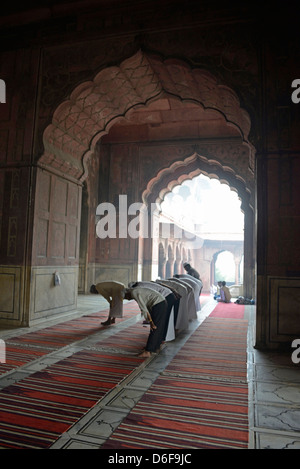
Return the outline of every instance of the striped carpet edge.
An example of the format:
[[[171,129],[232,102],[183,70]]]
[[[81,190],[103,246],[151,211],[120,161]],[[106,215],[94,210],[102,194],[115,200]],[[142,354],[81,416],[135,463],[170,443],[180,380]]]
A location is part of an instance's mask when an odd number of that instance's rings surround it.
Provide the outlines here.
[[[247,371],[247,336],[248,324],[246,320],[211,318],[207,318],[190,338],[160,376],[149,389],[101,448],[106,449],[188,449],[248,449],[248,394]]]

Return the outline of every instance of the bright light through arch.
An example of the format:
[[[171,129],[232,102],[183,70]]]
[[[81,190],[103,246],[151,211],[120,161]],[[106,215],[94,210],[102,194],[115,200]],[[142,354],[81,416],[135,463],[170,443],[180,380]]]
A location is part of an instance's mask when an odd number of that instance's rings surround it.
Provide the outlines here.
[[[176,186],[173,190],[166,195],[161,205],[161,217],[178,224],[186,230],[196,231],[205,239],[211,239],[244,240],[244,216],[241,210],[241,203],[236,192],[231,190],[229,186],[216,179],[212,179],[202,174],[192,179],[184,181],[181,185]]]
[[[184,237],[182,246],[184,246],[189,254],[180,256],[183,260],[187,258],[195,263],[195,268],[203,275],[205,288],[212,291],[218,280],[225,280],[229,285],[236,284],[240,285],[243,281],[242,265],[244,234],[244,215],[241,209],[241,202],[236,191],[231,190],[227,184],[221,182],[217,179],[212,179],[202,174],[175,186],[172,191],[166,194],[164,199],[160,206],[161,210],[160,218],[161,226],[167,226],[174,223],[186,232],[196,235],[193,241],[189,242]],[[218,256],[217,273],[215,264],[215,255],[226,250],[230,252],[231,262],[223,255]],[[223,278],[216,279],[215,274],[222,275]],[[193,239],[189,235],[188,239]]]

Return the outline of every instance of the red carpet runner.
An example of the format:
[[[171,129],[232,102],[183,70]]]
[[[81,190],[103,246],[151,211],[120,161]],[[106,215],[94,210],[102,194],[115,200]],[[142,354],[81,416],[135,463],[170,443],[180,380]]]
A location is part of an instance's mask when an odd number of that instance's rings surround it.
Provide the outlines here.
[[[229,318],[233,318],[240,319],[244,318],[245,308],[245,306],[241,304],[232,303],[225,303],[220,302],[216,306],[210,315],[210,317]]]
[[[248,430],[247,412],[246,351],[247,322],[243,320],[215,318],[208,317],[191,337],[175,358],[107,442],[103,448],[247,448]],[[144,361],[135,355],[144,347],[149,331],[140,322],[94,345],[92,350],[83,350],[5,388],[0,391],[0,448],[44,449],[50,447],[62,433],[79,420],[85,413]],[[85,337],[100,329],[99,323],[108,313],[104,312],[31,333],[10,340],[10,367],[13,368]],[[25,357],[13,356],[12,343],[20,344],[20,350]],[[137,314],[137,306],[131,302],[131,314]]]
[[[104,328],[100,323],[107,319],[108,313],[108,309],[100,312],[87,315],[36,331],[25,333],[20,336],[13,337],[5,341],[6,347],[6,363],[0,363],[0,375],[16,368],[24,365],[40,357],[44,356],[61,348],[83,339]],[[124,305],[124,317],[116,322],[123,321],[137,314],[141,314],[136,302],[131,302]]]
[[[106,352],[95,350],[84,350],[77,353],[48,367],[43,371],[37,372],[13,385],[7,387],[0,391],[0,448],[23,449],[45,449],[55,442],[57,438],[75,423],[92,407],[112,389],[137,368],[144,360],[136,356],[145,344],[150,330],[139,323],[128,328],[127,334],[135,338],[135,343],[131,345],[130,351],[133,355],[120,353],[123,349],[124,332],[120,332],[114,335],[114,346],[119,349],[119,353]],[[104,346],[109,344],[109,338],[99,344]],[[121,345],[117,344],[120,338]]]
[[[188,449],[207,448],[215,449],[232,448],[248,448],[248,397],[247,374],[247,320],[214,318],[208,317],[191,337],[168,366],[162,376],[158,378],[109,439],[102,448],[111,449],[135,449],[167,448]]]

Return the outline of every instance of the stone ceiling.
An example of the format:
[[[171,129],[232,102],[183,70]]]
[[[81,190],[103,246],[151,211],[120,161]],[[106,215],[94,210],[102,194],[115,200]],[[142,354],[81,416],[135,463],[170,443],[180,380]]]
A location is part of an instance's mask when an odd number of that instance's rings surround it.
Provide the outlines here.
[[[113,125],[108,134],[101,139],[101,143],[140,142],[147,141],[151,142],[156,141],[187,139],[237,138],[241,138],[240,133],[236,127],[228,125],[224,117],[220,112],[212,110],[204,110],[202,106],[196,103],[190,102],[183,102],[177,99],[169,97],[165,97],[151,103],[147,106],[137,109],[133,109],[127,114],[125,118]]]

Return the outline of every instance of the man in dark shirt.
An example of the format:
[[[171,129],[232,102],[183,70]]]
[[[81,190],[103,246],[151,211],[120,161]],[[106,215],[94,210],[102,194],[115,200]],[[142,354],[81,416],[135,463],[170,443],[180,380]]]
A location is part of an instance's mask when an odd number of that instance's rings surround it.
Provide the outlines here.
[[[193,267],[192,268],[190,264],[186,262],[186,263],[183,264],[183,266],[187,273],[188,274],[194,277],[199,280],[200,280],[200,276],[198,272]]]

